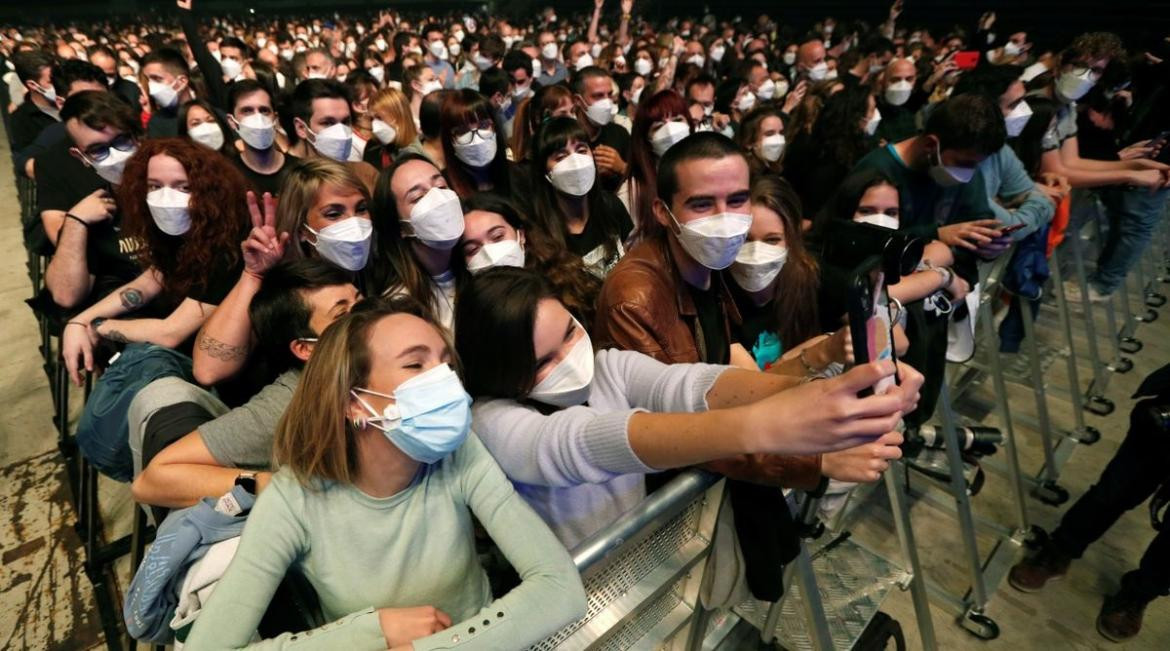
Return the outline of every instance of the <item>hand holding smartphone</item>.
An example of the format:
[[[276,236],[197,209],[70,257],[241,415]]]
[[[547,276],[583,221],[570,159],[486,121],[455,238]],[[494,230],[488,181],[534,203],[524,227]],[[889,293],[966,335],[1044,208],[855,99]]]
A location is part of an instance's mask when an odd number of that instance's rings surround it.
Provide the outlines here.
[[[854,275],[850,288],[849,303],[849,324],[855,363],[862,364],[879,360],[895,360],[889,304],[883,273],[879,270],[868,272],[859,272]],[[884,395],[896,382],[896,374],[882,379],[871,388],[858,393],[863,397],[870,395]]]

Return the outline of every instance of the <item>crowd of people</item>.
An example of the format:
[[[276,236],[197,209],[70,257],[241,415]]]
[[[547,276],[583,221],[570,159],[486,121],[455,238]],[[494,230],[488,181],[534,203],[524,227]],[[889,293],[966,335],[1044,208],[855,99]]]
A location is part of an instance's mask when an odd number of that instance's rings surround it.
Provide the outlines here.
[[[978,264],[1025,245],[1045,249],[1055,225],[1090,191],[1107,205],[1109,236],[1082,301],[1107,301],[1144,250],[1166,203],[1170,166],[1158,161],[1169,119],[1166,48],[1125,50],[1118,35],[1096,32],[1047,42],[990,14],[945,31],[905,21],[897,0],[880,23],[826,17],[810,26],[707,16],[655,22],[637,14],[634,0],[595,1],[588,16],[559,16],[551,9],[518,21],[478,14],[385,11],[324,16],[200,16],[196,0],[179,0],[171,13],[134,22],[0,28],[14,170],[36,181],[39,220],[25,224],[26,246],[50,258],[37,307],[60,323],[62,357],[73,381],[128,363],[111,355],[181,356],[180,371],[137,387],[114,440],[79,440],[100,471],[126,482],[161,527],[226,494],[247,523],[200,612],[170,629],[192,649],[242,647],[260,638],[359,648],[524,648],[585,614],[585,593],[568,551],[640,502],[668,470],[699,466],[725,475],[744,562],[739,580],[762,600],[780,596],[779,562],[795,534],[783,489],[874,482],[901,452],[901,429],[929,422],[942,384],[951,316],[978,282]],[[889,286],[898,360],[855,364],[846,297],[852,266],[822,254],[844,221],[906,234],[925,244],[916,267]],[[1137,634],[1144,605],[1170,588],[1167,582],[1129,581],[1103,611],[1098,629],[1114,640]],[[328,624],[306,633],[262,627],[293,575],[310,585]],[[1033,590],[1061,572],[1050,550],[1014,575]],[[1020,274],[1046,274],[1042,255],[1012,259]],[[898,383],[880,396],[864,391],[892,375]],[[492,555],[515,573],[483,569]],[[1063,550],[1064,566],[1092,540]]]

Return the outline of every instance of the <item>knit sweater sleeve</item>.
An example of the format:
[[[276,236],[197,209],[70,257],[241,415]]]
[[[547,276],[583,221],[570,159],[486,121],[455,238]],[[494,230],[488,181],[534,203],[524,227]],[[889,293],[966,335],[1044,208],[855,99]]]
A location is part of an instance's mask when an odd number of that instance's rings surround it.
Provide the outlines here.
[[[253,642],[257,628],[278,586],[288,570],[309,548],[309,537],[295,506],[297,492],[303,490],[291,475],[279,472],[259,498],[248,518],[237,553],[195,623],[185,647],[191,651],[206,649],[329,649],[344,648],[350,651],[361,649],[384,649],[387,644],[374,608],[365,609],[313,630],[300,633],[286,633],[274,638]]]
[[[646,355],[630,351],[605,350],[598,353],[596,360],[599,375],[604,373],[626,397],[633,407],[656,413],[677,412],[690,413],[706,411],[708,407],[706,396],[717,379],[728,368],[724,366],[697,363],[685,364],[666,364]]]
[[[462,492],[470,509],[520,576],[521,583],[505,595],[493,601],[471,617],[435,634],[412,642],[414,651],[429,651],[437,649],[482,649],[525,648],[551,634],[570,622],[583,617],[586,611],[586,595],[578,572],[568,553],[549,528],[515,491],[504,474],[476,437],[472,434],[456,454]]]

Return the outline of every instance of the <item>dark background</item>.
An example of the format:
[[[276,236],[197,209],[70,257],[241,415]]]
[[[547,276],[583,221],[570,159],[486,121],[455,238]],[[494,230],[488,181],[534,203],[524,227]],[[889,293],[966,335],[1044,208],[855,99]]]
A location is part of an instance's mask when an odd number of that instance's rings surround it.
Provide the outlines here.
[[[1170,0],[1110,0],[1106,1],[1062,0],[964,2],[959,0],[904,0],[905,8],[899,23],[908,26],[921,25],[945,30],[956,23],[971,29],[982,11],[995,10],[999,16],[996,32],[1030,26],[1040,39],[1066,40],[1070,35],[1089,30],[1109,30],[1124,35],[1128,46],[1139,46],[1170,34]],[[768,2],[740,0],[701,1],[697,0],[637,0],[634,12],[657,19],[673,15],[701,15],[707,6],[714,6],[717,15],[728,18],[739,14],[748,25],[762,12],[803,30],[814,20],[830,14],[842,19],[861,18],[876,23],[883,19],[890,3],[885,0],[817,0]],[[204,14],[225,14],[255,8],[257,13],[304,12],[326,13],[358,9],[371,11],[389,7],[436,11],[460,7],[475,8],[488,7],[493,14],[512,16],[533,16],[545,5],[553,5],[561,15],[591,11],[592,1],[496,0],[489,2],[461,2],[453,0],[399,0],[392,2],[368,0],[196,0],[197,9]],[[144,15],[153,11],[171,11],[174,4],[165,0],[72,0],[38,3],[33,0],[0,0],[0,21],[11,24],[103,17]],[[607,0],[607,16],[618,13],[619,0]]]

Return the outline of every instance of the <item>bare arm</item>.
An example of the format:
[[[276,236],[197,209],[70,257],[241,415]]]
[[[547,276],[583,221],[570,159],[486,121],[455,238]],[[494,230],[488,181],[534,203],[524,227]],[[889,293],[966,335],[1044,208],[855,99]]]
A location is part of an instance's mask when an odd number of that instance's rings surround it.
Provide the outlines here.
[[[252,299],[260,289],[261,279],[245,271],[221,304],[207,319],[199,332],[193,354],[195,379],[201,384],[210,385],[232,376],[243,367],[251,347],[251,326],[249,307]]]
[[[74,383],[80,386],[83,381],[79,370],[93,371],[93,349],[97,342],[98,335],[90,325],[93,320],[100,317],[111,318],[136,310],[149,303],[160,293],[162,288],[161,279],[155,269],[151,268],[143,272],[139,277],[103,298],[68,322],[62,332],[61,353],[68,371]]]
[[[212,456],[197,429],[160,451],[132,483],[132,493],[136,502],[169,508],[179,508],[193,505],[204,497],[217,497],[231,490],[241,470],[221,466]],[[266,485],[271,476],[270,472],[258,472],[256,478],[258,491]]]
[[[186,297],[170,315],[162,319],[107,320],[95,329],[95,334],[110,341],[151,343],[169,348],[179,347],[188,337],[194,334],[210,314],[214,312],[216,306],[200,302]]]
[[[1127,168],[1123,162],[1096,161],[1091,163],[1079,156],[1079,148],[1076,137],[1065,140],[1058,149],[1045,152],[1041,159],[1041,172],[1065,176],[1072,187],[1087,188],[1114,185],[1144,185],[1149,187],[1157,173],[1143,175],[1142,171]],[[1101,162],[1105,165],[1094,165]]]
[[[621,15],[619,25],[618,38],[617,43],[624,47],[629,41],[629,24],[631,17],[633,5],[633,0],[621,0]]]
[[[65,218],[65,213],[60,211],[44,211],[41,215],[45,229],[51,240],[55,240],[56,249],[46,269],[45,283],[55,303],[65,308],[72,308],[82,303],[92,290],[94,276],[88,271],[87,254],[88,228],[74,220]]]
[[[604,0],[594,0],[594,9],[592,13],[591,19],[587,34],[588,43],[592,44],[598,42],[598,26],[601,12],[604,5]]]

